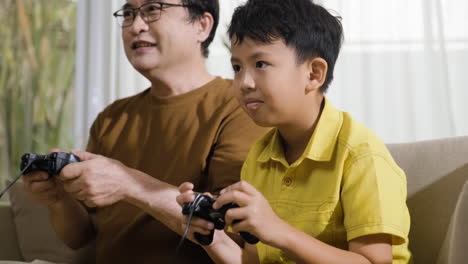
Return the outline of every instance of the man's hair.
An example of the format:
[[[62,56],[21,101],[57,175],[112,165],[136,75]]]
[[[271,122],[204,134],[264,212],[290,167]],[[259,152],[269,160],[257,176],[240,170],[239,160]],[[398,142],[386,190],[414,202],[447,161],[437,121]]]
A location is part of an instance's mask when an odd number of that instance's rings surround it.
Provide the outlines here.
[[[327,90],[329,85],[333,79],[333,73],[335,64],[338,57],[343,39],[343,30],[341,22],[341,18],[333,16],[324,8],[312,2],[312,0],[251,0],[235,9],[228,32],[230,38],[236,37],[236,44],[241,44],[246,37],[263,43],[270,43],[276,40],[283,40],[288,47],[294,48],[297,58],[297,63],[303,63],[312,58],[321,57],[328,63],[328,70],[326,79],[320,90],[324,94]]]
[[[202,53],[204,57],[208,57],[209,53],[209,47],[215,36],[216,32],[219,22],[219,0],[180,0],[184,4],[193,6],[188,8],[189,12],[189,18],[192,23],[198,19],[206,12],[212,15],[214,20],[213,27],[208,38],[202,43]]]

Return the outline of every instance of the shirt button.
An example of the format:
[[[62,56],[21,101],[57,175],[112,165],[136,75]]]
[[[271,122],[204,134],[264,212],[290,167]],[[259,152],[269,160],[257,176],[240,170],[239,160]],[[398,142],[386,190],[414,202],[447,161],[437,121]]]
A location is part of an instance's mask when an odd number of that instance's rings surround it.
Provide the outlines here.
[[[284,177],[286,178],[283,178],[283,184],[287,186],[290,186],[292,183],[292,179],[288,177]]]

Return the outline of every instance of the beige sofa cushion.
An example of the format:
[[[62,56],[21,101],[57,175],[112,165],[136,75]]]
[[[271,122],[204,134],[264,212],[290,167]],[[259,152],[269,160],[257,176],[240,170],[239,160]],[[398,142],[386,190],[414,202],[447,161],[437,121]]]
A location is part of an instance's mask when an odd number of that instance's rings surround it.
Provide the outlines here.
[[[79,251],[74,251],[67,247],[56,235],[49,220],[47,209],[31,201],[25,192],[21,180],[11,188],[9,192],[19,246],[22,255],[25,261],[44,260],[60,263],[90,263],[89,260],[84,261],[83,259],[86,255],[88,249],[84,249]]]
[[[0,260],[18,260],[22,259],[18,246],[16,233],[14,224],[13,219],[13,214],[9,203],[5,202],[0,202]]]
[[[14,261],[1,261],[0,259],[0,264],[27,264],[25,263],[32,264],[54,264],[56,263],[46,261],[38,260],[37,260],[30,262]]]
[[[468,179],[468,137],[457,137],[453,138],[401,144],[393,144],[388,146],[395,160],[406,173],[408,185],[408,198],[407,202],[411,216],[411,228],[409,236],[409,245],[414,257],[415,263],[422,263],[427,264],[436,263],[443,242],[446,236],[451,217],[464,184]]]
[[[451,222],[441,250],[439,256],[438,264],[445,264],[466,263],[468,259],[468,197],[468,180],[464,185],[462,192],[459,197],[457,203],[454,213],[452,216]]]

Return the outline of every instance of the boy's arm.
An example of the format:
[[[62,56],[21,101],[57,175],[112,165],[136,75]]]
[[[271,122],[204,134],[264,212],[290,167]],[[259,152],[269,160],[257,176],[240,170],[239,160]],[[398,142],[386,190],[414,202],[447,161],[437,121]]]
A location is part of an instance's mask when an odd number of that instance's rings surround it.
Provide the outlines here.
[[[244,248],[242,248],[228,235],[223,231],[216,231],[214,240],[212,244],[203,247],[212,260],[216,263],[237,264],[258,264],[259,262],[256,246],[245,243]]]
[[[239,235],[234,234],[223,231],[215,230],[212,243],[206,246],[201,245],[210,257],[216,263],[247,263],[258,264],[258,256],[255,245],[244,244]],[[195,216],[191,220],[187,235],[187,238],[195,243],[199,243],[194,236],[195,231],[196,232],[203,235],[208,235],[214,228],[214,224]],[[193,192],[194,184],[186,182],[181,184],[178,189],[180,193],[176,198],[177,203],[182,207],[187,203],[193,202],[195,197]],[[181,225],[181,229],[185,230],[187,226],[188,217],[184,215]]]
[[[336,248],[320,241],[297,229],[285,223],[285,226],[281,229],[284,234],[284,236],[269,243],[272,246],[281,249],[286,255],[290,259],[298,263],[370,263],[392,263],[392,256],[391,235],[385,234],[376,234],[357,238],[349,242],[349,251]]]
[[[239,182],[221,191],[221,196],[218,198],[213,207],[217,209],[223,205],[230,202],[234,202],[238,204],[240,208],[229,209],[226,214],[226,222],[231,225],[234,220],[242,220],[232,226],[233,230],[237,232],[243,231],[248,232],[257,237],[264,243],[280,249],[291,259],[299,263],[392,263],[392,258],[391,235],[374,235],[356,238],[350,242],[349,247],[350,251],[339,249],[320,241],[297,229],[290,225],[275,214],[268,202],[253,186],[245,182]]]

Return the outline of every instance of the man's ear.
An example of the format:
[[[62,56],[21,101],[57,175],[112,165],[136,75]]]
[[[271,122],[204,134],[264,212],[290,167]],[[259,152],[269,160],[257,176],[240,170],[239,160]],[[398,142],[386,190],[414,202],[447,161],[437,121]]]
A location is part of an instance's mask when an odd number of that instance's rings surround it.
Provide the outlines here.
[[[306,90],[305,92],[307,93],[318,90],[324,83],[325,82],[328,70],[328,64],[323,58],[317,57],[309,59],[306,63],[308,78],[308,85],[306,86]]]
[[[208,38],[210,34],[214,24],[214,19],[213,17],[210,13],[206,12],[199,18],[196,24],[197,26],[196,31],[197,29],[197,40],[201,43],[203,43]]]

